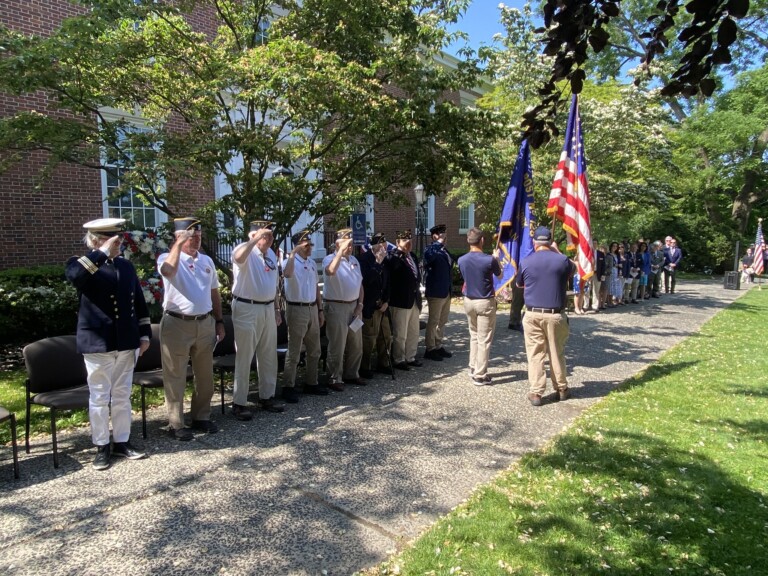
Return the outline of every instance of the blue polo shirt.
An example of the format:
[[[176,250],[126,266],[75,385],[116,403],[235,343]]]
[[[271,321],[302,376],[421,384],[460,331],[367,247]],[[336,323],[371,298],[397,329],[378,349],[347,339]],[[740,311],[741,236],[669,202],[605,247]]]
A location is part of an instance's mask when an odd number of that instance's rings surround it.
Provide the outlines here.
[[[492,256],[481,252],[474,252],[470,251],[459,258],[458,262],[458,266],[464,280],[463,292],[464,296],[470,299],[489,299],[495,297],[495,292],[493,284],[493,276],[501,274],[501,269],[499,261]]]
[[[566,287],[571,274],[575,267],[567,257],[557,252],[546,249],[540,249],[529,255],[522,261],[516,282],[518,286],[524,288],[524,301],[527,308],[564,308],[566,304]]]

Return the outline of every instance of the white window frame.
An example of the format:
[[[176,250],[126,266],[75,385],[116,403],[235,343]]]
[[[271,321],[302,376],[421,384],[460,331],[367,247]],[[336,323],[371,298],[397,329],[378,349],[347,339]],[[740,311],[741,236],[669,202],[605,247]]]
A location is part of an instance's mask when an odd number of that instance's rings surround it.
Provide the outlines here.
[[[147,126],[145,121],[140,117],[120,110],[109,108],[100,110],[102,118],[108,121],[113,121],[124,120],[135,127],[140,130],[151,130]],[[111,217],[110,211],[111,207],[109,203],[110,201],[108,174],[107,170],[101,169],[101,192],[104,217]],[[155,224],[152,228],[157,229],[163,224],[167,222],[167,214],[158,208],[150,206],[142,205],[142,210],[154,210]],[[106,151],[102,149],[101,158],[102,165],[106,167],[111,167],[120,168],[119,164],[113,165],[108,164]],[[123,217],[122,214],[118,217]]]
[[[475,204],[473,203],[467,206],[459,208],[459,234],[467,234],[470,228],[474,227],[475,213]],[[462,211],[467,210],[467,228],[461,228],[462,218]]]

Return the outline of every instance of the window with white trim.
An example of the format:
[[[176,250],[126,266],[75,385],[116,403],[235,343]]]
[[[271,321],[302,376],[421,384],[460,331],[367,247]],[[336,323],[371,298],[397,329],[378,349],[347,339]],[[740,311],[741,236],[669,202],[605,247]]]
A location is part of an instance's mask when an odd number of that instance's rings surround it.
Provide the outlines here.
[[[461,207],[459,209],[459,234],[466,234],[470,228],[474,227],[474,217],[475,205],[471,203],[469,206]]]
[[[119,158],[111,153],[105,153],[103,159],[105,168],[102,172],[102,196],[104,203],[104,217],[125,218],[129,223],[138,228],[152,229],[167,221],[167,215],[160,210],[144,202],[138,190],[124,186],[124,179],[131,169],[129,158]],[[130,128],[131,132],[145,132],[149,129],[137,125]]]

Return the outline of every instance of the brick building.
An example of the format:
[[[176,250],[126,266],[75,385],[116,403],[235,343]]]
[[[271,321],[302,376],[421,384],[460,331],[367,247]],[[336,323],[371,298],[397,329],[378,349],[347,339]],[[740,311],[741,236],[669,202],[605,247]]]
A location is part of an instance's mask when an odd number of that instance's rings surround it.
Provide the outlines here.
[[[88,168],[75,164],[59,164],[44,180],[40,175],[47,162],[46,152],[35,152],[27,155],[0,176],[0,240],[5,249],[0,252],[0,269],[41,264],[56,264],[64,262],[69,256],[82,252],[82,223],[88,220],[114,214],[116,210],[124,210],[127,201],[132,212],[143,212],[147,227],[162,223],[167,218],[161,211],[143,206],[137,198],[123,199],[123,205],[115,206],[116,200],[108,200],[110,191],[118,184],[114,176],[99,168]],[[26,34],[48,35],[67,17],[76,15],[81,8],[65,0],[3,0],[3,8],[0,12],[0,24]],[[457,248],[465,247],[458,237],[475,224],[473,207],[463,210],[447,206],[440,197],[429,196],[423,207],[423,231],[437,223],[446,223],[451,237],[450,245]],[[369,198],[367,213],[368,229],[381,231],[392,238],[397,230],[417,227],[415,198],[412,206],[395,208],[390,204]],[[44,94],[30,94],[18,98],[5,95],[0,99],[0,117],[8,116],[22,110],[50,111],[63,117],[66,113],[55,109]],[[208,181],[191,181],[182,183],[190,194],[190,202],[185,205],[185,212],[190,213],[224,193],[219,178]],[[217,25],[213,14],[199,9],[188,18],[196,30],[213,33]],[[316,257],[324,256],[328,235],[318,231],[316,238]],[[480,94],[469,91],[451,96],[454,101],[470,104]],[[446,55],[440,64],[454,67],[458,61]],[[118,110],[105,110],[108,115],[119,116],[124,113]],[[303,228],[303,222],[298,221],[294,229]]]

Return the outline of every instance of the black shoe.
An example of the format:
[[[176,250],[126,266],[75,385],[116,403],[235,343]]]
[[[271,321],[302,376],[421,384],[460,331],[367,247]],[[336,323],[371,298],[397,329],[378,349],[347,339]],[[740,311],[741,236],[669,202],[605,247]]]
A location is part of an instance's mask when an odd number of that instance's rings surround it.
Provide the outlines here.
[[[350,384],[359,386],[363,386],[367,385],[367,381],[361,378],[344,378],[343,381],[346,384]]]
[[[294,404],[299,402],[299,395],[297,391],[294,387],[284,387],[282,390],[282,399],[289,403],[294,403]]]
[[[537,407],[542,405],[542,399],[541,395],[531,393],[527,395],[530,402],[532,405]]]
[[[630,301],[632,302],[631,303],[637,304],[638,302],[638,300],[634,299]]]
[[[454,355],[452,353],[448,351],[443,347],[442,347],[437,350],[441,357],[446,358],[450,358]]]
[[[343,384],[344,383],[339,382],[331,381],[328,384],[328,388],[335,391],[339,392],[343,392],[345,388]]]
[[[384,367],[377,368],[377,372],[387,375],[391,376],[393,373],[392,367],[386,366]]]
[[[169,428],[169,434],[176,439],[180,441],[187,441],[192,440],[194,436],[190,428],[185,427],[178,429]]]
[[[253,416],[252,412],[249,410],[247,406],[240,405],[233,403],[232,408],[232,414],[235,418],[240,421],[250,421]]]
[[[410,370],[409,363],[405,362],[400,362],[393,365],[397,369],[406,371]]]
[[[121,443],[115,442],[112,450],[112,454],[117,457],[123,457],[132,460],[138,460],[146,457],[146,453],[136,450],[128,441]]]
[[[322,395],[324,396],[329,394],[328,388],[324,386],[318,385],[312,385],[310,386],[305,386],[303,390],[304,394],[315,395]]]
[[[210,434],[217,433],[219,429],[215,422],[208,420],[193,420],[192,423],[191,428],[195,430],[204,432]]]
[[[97,453],[92,463],[92,467],[96,470],[105,470],[109,468],[111,464],[110,459],[111,452],[109,444],[101,446],[97,446]]]
[[[270,398],[271,399],[261,399],[259,402],[259,406],[261,410],[274,413],[280,413],[284,412],[284,405],[277,403],[274,399]]]
[[[436,348],[435,350],[430,350],[425,352],[424,354],[424,358],[427,359],[435,361],[443,361],[443,357]]]
[[[359,371],[360,377],[368,379],[370,379],[374,377],[374,373],[372,370],[360,368]]]
[[[523,327],[522,324],[518,323],[511,323],[508,325],[508,329],[521,332],[523,331]]]
[[[410,366],[418,367],[422,367],[423,365],[424,364],[420,361],[415,359],[406,363]]]

